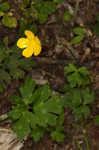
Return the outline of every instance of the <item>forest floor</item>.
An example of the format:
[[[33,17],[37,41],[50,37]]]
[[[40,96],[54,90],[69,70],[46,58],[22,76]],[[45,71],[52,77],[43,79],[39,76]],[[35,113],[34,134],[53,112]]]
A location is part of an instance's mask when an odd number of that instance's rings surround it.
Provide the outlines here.
[[[58,17],[57,19],[56,14],[50,15],[47,21],[44,25],[39,25],[39,31],[38,35],[42,43],[42,48],[43,46],[42,53],[37,57],[32,56],[37,62],[38,65],[35,68],[31,73],[33,78],[37,83],[42,84],[49,82],[53,90],[57,91],[65,82],[64,75],[64,66],[65,66],[71,63],[75,63],[75,60],[64,46],[59,44],[63,41],[67,43],[67,47],[70,48],[76,57],[79,63],[79,66],[84,66],[88,68],[89,73],[93,76],[94,80],[92,86],[96,96],[96,101],[90,106],[91,110],[91,114],[86,123],[84,128],[81,122],[77,124],[75,123],[74,118],[70,110],[67,107],[66,109],[64,125],[64,132],[66,136],[64,142],[58,143],[51,140],[49,133],[45,133],[44,137],[38,143],[34,143],[32,138],[28,137],[24,142],[24,146],[20,150],[81,150],[77,146],[77,141],[81,145],[83,150],[94,150],[99,150],[99,126],[95,125],[95,124],[92,120],[95,115],[99,113],[99,36],[96,36],[94,32],[87,27],[91,24],[95,24],[96,22],[95,16],[99,11],[99,2],[94,0],[93,1],[89,0],[83,0],[80,4],[79,10],[78,11],[78,15],[75,21],[75,26],[84,26],[86,29],[86,36],[83,41],[79,43],[72,46],[69,43],[72,39],[74,35],[71,28],[72,27],[71,23],[65,22],[63,16],[64,11],[68,6],[72,10],[74,6],[75,2],[72,0],[67,0],[69,1],[58,5],[57,9]],[[1,114],[7,113],[11,108],[12,105],[9,96],[13,94],[17,89],[21,83],[21,81],[14,81],[11,85],[6,87],[7,93],[6,91],[0,95],[0,110]],[[13,45],[16,41],[16,37],[18,34],[18,29],[12,29],[4,28],[0,23],[0,39],[7,35],[9,39],[9,46]],[[16,11],[16,16],[20,15],[20,12],[18,11],[17,4],[13,3],[13,7]],[[87,55],[86,56],[87,50],[89,50]],[[6,123],[5,126],[9,126]],[[90,143],[87,146],[87,142]],[[88,149],[88,146],[91,147]]]

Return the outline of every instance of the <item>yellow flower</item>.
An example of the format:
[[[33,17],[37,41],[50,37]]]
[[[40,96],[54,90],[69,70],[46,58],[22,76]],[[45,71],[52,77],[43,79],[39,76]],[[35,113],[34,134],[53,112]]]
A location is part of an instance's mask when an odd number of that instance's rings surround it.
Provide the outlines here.
[[[34,35],[35,34],[28,30],[25,30],[24,34],[26,35],[26,38],[20,38],[17,42],[17,46],[20,48],[25,48],[22,53],[23,56],[27,58],[32,56],[34,53],[34,56],[36,56],[40,54],[42,48],[41,47],[41,43],[38,37]]]

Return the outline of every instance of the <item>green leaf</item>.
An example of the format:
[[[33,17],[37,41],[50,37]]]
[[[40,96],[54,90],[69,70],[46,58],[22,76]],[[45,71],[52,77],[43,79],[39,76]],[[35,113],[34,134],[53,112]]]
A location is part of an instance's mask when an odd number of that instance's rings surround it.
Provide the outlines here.
[[[45,12],[43,13],[49,14],[54,13],[56,10],[56,4],[50,1],[47,1],[43,3],[43,7],[41,8],[40,12]]]
[[[21,113],[19,109],[15,109],[13,110],[9,112],[8,111],[8,115],[13,121],[19,119],[21,115]]]
[[[0,4],[0,11],[8,11],[10,7],[9,3],[8,2],[4,2]]]
[[[9,43],[8,36],[6,36],[3,38],[3,42],[6,47],[8,47],[8,41]]]
[[[10,97],[12,101],[13,104],[15,105],[19,104],[17,105],[23,105],[24,106],[25,105],[21,97],[17,96],[18,95],[14,95]]]
[[[71,88],[69,84],[65,84],[60,90],[62,92],[68,92]]]
[[[23,0],[21,4],[21,9],[25,9],[27,6],[28,8],[28,6],[30,2],[30,0]]]
[[[68,82],[69,82],[71,87],[79,86],[84,85],[86,84],[84,83],[88,84],[86,83],[90,83],[90,79],[89,78],[88,79],[89,75],[87,68],[85,67],[76,68],[73,64],[69,64],[69,66],[65,66],[64,69],[67,73],[68,71],[67,77],[66,75]],[[86,77],[88,78],[85,78]]]
[[[44,128],[40,127],[36,127],[36,129],[35,127],[33,131],[32,129],[32,136],[35,142],[38,142],[39,141],[41,137],[43,137],[44,132]]]
[[[5,15],[4,15],[2,20],[2,24],[6,26],[7,27],[12,28],[16,28],[17,26],[17,22],[16,18],[11,16]]]
[[[39,102],[47,100],[49,97],[50,95],[51,97],[52,92],[48,84],[45,84],[45,85],[37,89],[34,93],[32,97],[32,98],[34,101],[35,102],[38,104]]]
[[[85,29],[81,27],[77,27],[73,29],[74,33],[78,35],[84,35],[85,33]]]
[[[65,94],[63,99],[64,101],[65,106],[69,106],[72,110],[76,108],[77,107],[82,104],[82,101],[80,88],[75,88],[71,89],[67,92]]]
[[[9,74],[9,73],[2,69],[1,71],[0,69],[0,80],[7,82],[5,83],[10,83],[11,82],[11,78]]]
[[[35,87],[35,81],[32,80],[32,77],[27,77],[27,79],[25,81],[24,85],[20,88],[20,92],[22,96],[24,99],[22,100],[26,103],[24,104],[29,104],[29,101],[32,95],[33,91]]]
[[[90,109],[87,107],[89,106],[83,105],[73,110],[74,116],[75,116],[75,120],[78,121],[80,119],[84,119],[82,118],[87,119],[90,114]]]
[[[13,78],[14,79],[22,79],[23,78],[25,73],[24,72],[23,70],[16,68],[14,69],[10,69],[9,72],[10,70],[10,74]]]
[[[88,71],[86,67],[80,67],[78,70],[81,75],[85,76],[89,75]]]
[[[30,30],[35,34],[37,34],[38,30],[38,28],[37,24],[34,24],[30,26]]]
[[[78,85],[79,86],[81,86],[83,84],[84,80],[80,75],[78,72],[75,72],[67,76],[67,79],[70,84],[71,87],[74,87]]]
[[[60,114],[62,111],[61,107],[62,109],[62,100],[60,96],[58,95],[56,95],[51,98],[46,102],[45,103],[43,107],[45,107],[46,112],[50,112],[51,113],[52,112],[53,114],[53,112],[57,114]]]
[[[84,39],[84,35],[80,35],[76,36],[73,40],[72,39],[70,43],[72,44],[76,44],[80,42]]]
[[[89,88],[85,88],[87,89],[82,89],[81,92],[83,99],[83,103],[84,105],[92,103],[95,99],[94,94],[90,92]]]
[[[24,138],[24,137],[29,135],[30,131],[29,122],[26,122],[28,121],[24,118],[26,117],[23,117],[19,119],[14,125],[14,127],[13,127],[15,132],[18,136],[18,137],[21,142]]]
[[[27,58],[23,58],[18,60],[16,60],[20,63],[18,64],[21,69],[23,70],[23,69],[27,71],[28,69],[29,71],[33,68],[32,67],[36,66],[36,62],[31,58],[25,59]]]
[[[38,101],[40,102],[34,106],[34,109],[33,109],[36,115],[37,121],[40,126],[46,127],[48,125],[46,124],[52,125],[56,125],[56,120],[57,118],[56,113],[57,115],[60,114],[62,111],[62,106],[63,108],[62,103],[62,102],[61,98],[57,95],[55,96],[54,96],[47,101],[43,101],[43,98],[42,101]]]
[[[33,81],[31,77],[28,77],[24,84],[20,89],[21,95],[23,96],[22,98],[18,96],[15,95],[11,97],[14,102],[13,103],[12,112],[11,110],[8,114],[10,118],[14,121],[14,127],[13,127],[15,132],[18,136],[20,140],[23,140],[25,136],[27,136],[31,133],[33,137],[36,142],[43,136],[45,130],[47,130],[51,127],[56,129],[58,135],[60,135],[60,137],[57,137],[56,141],[57,140],[61,141],[63,138],[63,136],[61,132],[63,131],[63,127],[62,127],[64,120],[64,119],[63,101],[60,95],[52,95],[52,92],[48,84],[45,84],[45,85],[41,87],[36,89],[34,93],[33,91],[35,87],[35,85],[33,88]],[[28,101],[25,101],[24,98],[27,98]],[[29,101],[28,99],[29,97]]]
[[[63,126],[64,120],[64,109],[63,111],[59,116],[57,120],[57,124],[56,129],[57,132],[62,132],[64,128]]]
[[[26,110],[22,110],[24,111],[21,111],[21,118],[20,116],[19,120],[17,120],[14,124],[14,130],[18,136],[20,140],[23,140],[26,135],[27,137],[30,132],[30,125],[32,120],[34,116],[33,113]]]
[[[63,142],[64,140],[64,134],[60,132],[57,131],[53,131],[51,134],[52,140],[59,142]]]
[[[77,69],[73,64],[69,64],[69,66],[65,66],[64,69],[65,71],[69,73],[77,71]]]
[[[34,65],[35,67],[36,65],[36,64],[34,60],[32,58],[28,59],[21,57],[22,56],[17,53],[19,53],[17,47],[16,49],[15,45],[9,49],[9,48],[2,43],[0,43],[0,60],[1,66],[0,79],[0,83],[2,83],[4,85],[6,81],[7,84],[10,83],[11,79],[22,79],[24,77],[25,73],[25,71],[30,71]]]
[[[4,12],[2,11],[0,11],[0,17],[4,16]]]
[[[46,13],[39,13],[39,17],[38,15],[39,19],[38,17],[40,24],[44,24],[47,20],[48,18],[48,14]]]
[[[66,11],[64,14],[64,21],[71,21],[72,19],[72,17],[70,13],[68,12],[70,11]]]
[[[98,124],[99,126],[99,115],[96,115],[94,119],[94,120],[97,126]]]
[[[39,103],[34,106],[34,111],[36,115],[39,126],[40,125],[44,127],[48,124],[51,125],[55,125],[56,123],[57,116],[55,116],[59,114],[63,111],[62,110],[63,105],[62,107],[62,101],[60,97],[61,96],[55,95],[57,96],[54,96],[47,101],[43,101],[43,98]]]

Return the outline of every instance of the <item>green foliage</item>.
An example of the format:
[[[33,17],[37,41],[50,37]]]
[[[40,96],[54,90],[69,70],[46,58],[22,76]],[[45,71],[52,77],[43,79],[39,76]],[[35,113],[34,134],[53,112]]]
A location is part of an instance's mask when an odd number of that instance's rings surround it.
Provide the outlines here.
[[[99,115],[96,115],[94,119],[94,120],[97,126],[98,124],[99,126]]]
[[[25,73],[25,71],[30,70],[31,70],[34,65],[35,67],[35,62],[31,59],[26,59],[22,57],[21,58],[21,53],[20,55],[18,50],[14,50],[14,47],[12,48],[5,47],[1,42],[0,49],[0,66],[1,64],[0,73],[0,86],[1,84],[0,89],[1,89],[0,91],[2,91],[2,88],[5,87],[6,84],[10,84],[12,79],[20,79],[24,77]]]
[[[48,14],[46,13],[39,13],[38,17],[39,21],[40,24],[44,24],[47,20],[48,18]]]
[[[74,33],[78,35],[81,35],[85,33],[85,29],[81,27],[77,27],[73,29]]]
[[[75,119],[76,121],[80,119],[87,119],[90,114],[90,110],[88,106],[88,104],[92,103],[94,101],[94,97],[93,93],[88,89],[90,88],[81,89],[83,88],[70,88],[72,89],[67,89],[69,90],[64,92],[66,92],[64,96],[64,102],[65,106],[68,106],[72,111],[75,117]]]
[[[73,64],[69,64],[71,65],[67,66],[64,68],[67,73],[67,80],[68,82],[69,83],[65,84],[64,88],[62,88],[63,93],[64,91],[64,105],[69,107],[72,111],[73,115],[74,113],[75,119],[76,121],[80,119],[87,119],[90,114],[90,110],[88,106],[88,104],[92,103],[95,100],[94,95],[90,88],[86,86],[88,86],[91,82],[91,79],[90,81],[88,70],[84,67],[76,68]]]
[[[66,1],[64,0],[52,0],[56,3],[60,3]]]
[[[50,14],[55,13],[56,9],[57,2],[58,3],[65,1],[63,0],[52,0],[54,1],[46,0],[48,1],[40,0],[35,0],[31,1],[27,0],[25,3],[25,0],[22,0],[21,3],[20,8],[21,6],[21,8],[24,12],[24,19],[29,21],[27,21],[27,24],[31,24],[30,21],[30,20],[34,20],[39,22],[40,24],[44,24],[47,20],[49,15],[52,15]]]
[[[33,27],[33,24],[35,24],[35,22],[39,22],[40,24],[44,24],[47,20],[49,15],[51,15],[51,14],[56,12],[56,7],[57,3],[60,3],[64,1],[65,0],[51,0],[53,1],[47,0],[48,1],[42,0],[21,0],[18,4],[19,9],[21,9],[23,17],[22,15],[22,22],[20,19],[20,29],[21,31],[28,28],[30,30],[31,30],[36,33],[37,32],[37,28]],[[18,23],[17,20],[17,18],[13,16],[13,13],[9,13],[9,12],[11,8],[10,4],[7,0],[7,2],[0,1],[0,17],[2,17],[1,20],[2,24],[7,27],[12,28],[16,28]],[[23,25],[22,23],[23,21]],[[21,33],[23,33],[22,31]]]
[[[78,87],[83,86],[91,82],[90,79],[88,71],[86,68],[87,67],[83,67],[77,68],[72,64],[69,64],[69,66],[67,66],[63,69],[67,72],[68,72],[67,77],[67,79],[69,83],[72,88],[78,86]]]
[[[72,19],[72,17],[70,13],[68,12],[70,11],[65,11],[64,16],[64,21],[71,21]]]
[[[90,28],[95,32],[98,37],[99,35],[99,14],[96,15],[97,23],[93,25],[90,25]]]
[[[62,112],[59,117],[57,121],[58,126],[56,126],[56,129],[52,130],[51,128],[51,135],[52,139],[57,141],[58,142],[62,142],[63,141],[65,136],[64,135],[62,132],[63,130],[64,116],[64,112]]]
[[[22,0],[21,3],[21,9],[25,10],[23,9],[26,8],[27,8],[30,2],[30,0]]]
[[[11,16],[9,15],[7,11],[9,11],[10,7],[9,2],[0,2],[0,17],[4,16],[3,17],[1,21],[4,26],[11,28],[16,28],[17,26],[17,19],[16,18],[12,16],[12,13]]]
[[[0,16],[1,18],[4,14],[4,12],[2,11],[0,11]]]
[[[13,128],[20,140],[23,140],[26,135],[27,137],[30,133],[32,135],[35,142],[37,142],[43,135],[46,129],[47,130],[51,132],[52,139],[58,141],[62,141],[64,138],[64,136],[62,132],[63,130],[62,126],[64,119],[63,104],[60,95],[52,95],[52,92],[48,84],[45,85],[41,87],[35,88],[35,83],[30,76],[25,81],[24,85],[20,87],[19,91],[20,91],[21,96],[16,96],[16,95],[12,97],[13,101],[13,105],[12,109],[13,110],[8,113],[9,117],[11,117],[13,122]]]
[[[84,134],[84,138],[86,149],[86,150],[90,150],[90,146],[88,141],[88,137],[85,135]],[[78,149],[79,150],[83,150],[82,146],[80,144],[77,140],[75,140],[75,144]]]
[[[8,11],[10,7],[10,6],[8,2],[3,2],[1,3],[0,4],[0,11]]]
[[[16,18],[11,16],[5,15],[4,15],[2,20],[2,24],[6,26],[7,27],[12,28],[16,28],[17,26],[17,22]]]
[[[72,39],[70,43],[72,44],[76,44],[80,42],[84,39],[85,33],[85,29],[81,27],[77,27],[73,29],[73,31],[76,35],[77,36],[73,38],[75,39]]]
[[[40,24],[44,24],[47,20],[48,19],[48,15],[49,15],[55,12],[56,10],[56,4],[54,2],[50,1],[36,0],[35,0],[33,5],[31,5],[31,9],[34,10],[34,14],[36,17],[37,18],[34,18],[38,20]]]

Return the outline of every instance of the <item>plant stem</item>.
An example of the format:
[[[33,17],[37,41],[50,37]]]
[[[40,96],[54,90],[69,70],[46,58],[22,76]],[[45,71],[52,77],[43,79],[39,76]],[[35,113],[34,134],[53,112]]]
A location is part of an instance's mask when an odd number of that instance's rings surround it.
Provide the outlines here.
[[[87,136],[85,136],[85,139],[87,150],[91,150],[90,149]]]
[[[76,19],[79,6],[80,0],[77,0],[76,3],[74,13],[73,20],[72,21],[74,26],[75,19]]]
[[[79,150],[83,150],[78,141],[76,139],[75,143],[77,147]]]
[[[71,55],[73,59],[74,59],[76,64],[78,64],[78,60],[70,48],[67,47],[66,44],[62,43],[59,44],[63,46],[66,48],[66,49]]]

